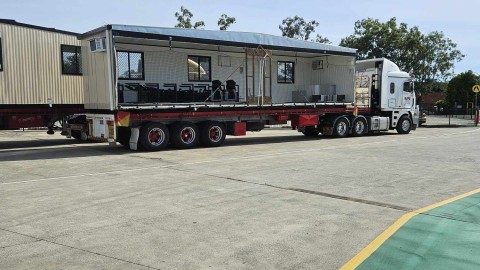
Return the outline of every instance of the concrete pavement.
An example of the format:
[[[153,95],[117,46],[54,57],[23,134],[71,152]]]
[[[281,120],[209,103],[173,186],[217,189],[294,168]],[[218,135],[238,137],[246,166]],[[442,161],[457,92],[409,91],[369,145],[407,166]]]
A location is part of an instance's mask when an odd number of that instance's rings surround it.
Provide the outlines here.
[[[479,159],[480,128],[459,128],[454,129],[420,129],[408,135],[387,134],[357,138],[331,139],[312,139],[287,129],[268,130],[241,138],[228,138],[224,147],[156,152],[134,152],[102,144],[88,144],[46,135],[39,131],[17,132],[0,132],[0,268],[5,269],[293,269],[338,269],[398,218],[407,212],[477,188],[480,182],[477,166]]]

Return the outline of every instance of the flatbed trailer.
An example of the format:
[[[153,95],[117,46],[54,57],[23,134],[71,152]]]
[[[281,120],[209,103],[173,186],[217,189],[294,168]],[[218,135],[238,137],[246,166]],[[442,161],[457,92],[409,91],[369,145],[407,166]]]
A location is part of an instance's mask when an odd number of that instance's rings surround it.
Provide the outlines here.
[[[83,104],[74,105],[70,103],[69,105],[50,107],[47,105],[44,106],[40,105],[35,105],[29,106],[29,105],[6,107],[0,107],[0,130],[12,130],[26,128],[40,128],[44,127],[48,128],[48,134],[54,134],[53,128],[56,122],[64,124],[69,117],[76,114],[84,114],[85,112]]]
[[[245,136],[247,131],[261,131],[267,125],[287,124],[288,120],[292,129],[301,132],[307,136],[318,136],[320,133],[325,136],[343,137],[350,136],[361,136],[371,133],[390,129],[388,118],[369,115],[370,109],[365,107],[360,108],[347,104],[288,104],[264,106],[221,106],[216,107],[194,106],[179,108],[160,109],[156,108],[133,108],[118,111],[114,114],[86,114],[87,124],[80,128],[85,132],[85,137],[95,140],[103,139],[112,143],[117,142],[133,150],[145,150],[152,151],[164,149],[170,144],[177,148],[192,148],[200,144],[207,147],[219,146],[224,142],[226,135],[237,136]],[[400,133],[407,133],[416,126],[412,125],[405,130],[399,130]],[[98,133],[87,133],[94,130]]]

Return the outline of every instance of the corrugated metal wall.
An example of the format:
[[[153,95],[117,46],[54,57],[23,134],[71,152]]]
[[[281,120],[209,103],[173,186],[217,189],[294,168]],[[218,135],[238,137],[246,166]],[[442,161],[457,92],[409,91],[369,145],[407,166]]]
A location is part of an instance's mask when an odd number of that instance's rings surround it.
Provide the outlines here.
[[[45,104],[83,104],[83,76],[75,75],[62,75],[61,64],[61,44],[80,46],[80,43],[75,36],[64,34],[0,23],[0,36],[2,40],[3,71],[0,71],[0,105]]]

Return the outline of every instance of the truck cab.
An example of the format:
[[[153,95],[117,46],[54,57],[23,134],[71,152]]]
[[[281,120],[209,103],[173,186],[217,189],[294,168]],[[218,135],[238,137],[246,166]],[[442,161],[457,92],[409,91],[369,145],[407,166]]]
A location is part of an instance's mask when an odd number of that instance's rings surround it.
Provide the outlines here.
[[[416,103],[413,78],[407,72],[401,71],[397,65],[388,59],[382,58],[378,59],[361,60],[356,62],[355,90],[357,98],[356,100],[357,106],[364,106],[370,108],[370,116],[388,117],[389,129],[396,129],[400,133],[406,133],[416,128],[419,122],[419,109]]]

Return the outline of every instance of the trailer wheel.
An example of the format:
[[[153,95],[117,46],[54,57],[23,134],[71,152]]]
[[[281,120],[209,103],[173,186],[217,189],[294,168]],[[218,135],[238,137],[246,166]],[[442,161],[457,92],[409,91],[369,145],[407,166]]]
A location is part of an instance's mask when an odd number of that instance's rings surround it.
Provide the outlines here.
[[[352,136],[358,136],[356,137],[362,136],[366,134],[368,130],[367,126],[367,122],[365,118],[361,117],[357,117],[353,122],[352,129],[352,133],[351,131]]]
[[[193,148],[198,144],[199,138],[199,132],[198,128],[195,124],[187,122],[181,122],[175,124],[171,126],[171,136],[173,145],[177,148],[182,149]]]
[[[333,136],[338,138],[347,136],[349,132],[349,123],[347,119],[343,117],[338,119],[337,119],[334,125],[333,132]]]
[[[407,134],[411,131],[412,123],[411,119],[407,116],[402,116],[404,117],[401,117],[397,124],[396,129],[399,134]]]
[[[164,125],[160,123],[150,123],[141,128],[138,142],[142,149],[149,151],[158,151],[164,149],[168,145],[170,136],[168,128]]]
[[[209,121],[204,123],[200,126],[200,142],[203,146],[210,147],[216,147],[220,146],[224,142],[226,135],[226,129],[224,124],[219,122],[213,121]]]
[[[72,130],[71,133],[71,137],[72,137],[77,140],[80,141],[82,140],[81,131],[79,130]]]
[[[303,132],[302,132],[305,136],[310,137],[317,137],[319,135],[320,131],[318,129],[313,126],[307,126]]]

